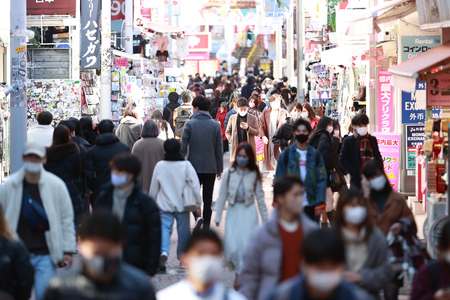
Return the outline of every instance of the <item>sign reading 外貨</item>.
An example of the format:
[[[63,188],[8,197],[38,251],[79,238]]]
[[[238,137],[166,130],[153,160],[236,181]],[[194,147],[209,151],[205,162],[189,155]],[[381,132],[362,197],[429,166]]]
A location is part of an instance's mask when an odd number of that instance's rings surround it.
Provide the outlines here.
[[[400,148],[401,134],[396,134],[374,133],[373,134],[377,139],[377,141],[381,155],[383,159],[384,171],[392,187],[396,192],[398,189],[398,185],[400,162]]]
[[[393,122],[393,88],[390,83],[391,83],[391,74],[386,70],[379,70],[378,73],[378,130],[384,133],[388,133],[393,132],[394,125]]]
[[[424,125],[406,125],[406,145],[405,149],[406,151],[405,155],[406,159],[406,169],[411,170],[415,170],[416,160],[416,146],[422,144],[425,138],[425,130]]]
[[[81,26],[80,65],[81,69],[100,69],[101,64],[100,57],[100,9],[100,5],[101,1],[95,0],[82,0],[81,5]]]

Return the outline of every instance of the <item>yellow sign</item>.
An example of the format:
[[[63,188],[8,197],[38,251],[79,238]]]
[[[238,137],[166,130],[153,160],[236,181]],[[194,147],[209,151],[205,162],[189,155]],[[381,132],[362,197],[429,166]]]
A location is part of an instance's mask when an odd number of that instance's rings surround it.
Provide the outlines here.
[[[21,52],[26,51],[26,46],[22,46],[22,47],[15,48],[15,52],[17,53]]]

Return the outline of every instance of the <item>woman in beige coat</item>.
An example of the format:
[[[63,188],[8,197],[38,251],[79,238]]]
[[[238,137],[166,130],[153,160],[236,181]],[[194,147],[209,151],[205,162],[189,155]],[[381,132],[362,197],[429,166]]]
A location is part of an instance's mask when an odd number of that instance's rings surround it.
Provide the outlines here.
[[[136,155],[140,160],[142,164],[142,170],[140,174],[137,178],[141,188],[147,193],[148,193],[152,179],[153,172],[156,164],[163,159],[165,154],[163,146],[164,140],[158,138],[159,132],[158,125],[152,120],[147,120],[144,124],[143,129],[141,135],[143,138],[135,143],[132,150],[132,154]]]

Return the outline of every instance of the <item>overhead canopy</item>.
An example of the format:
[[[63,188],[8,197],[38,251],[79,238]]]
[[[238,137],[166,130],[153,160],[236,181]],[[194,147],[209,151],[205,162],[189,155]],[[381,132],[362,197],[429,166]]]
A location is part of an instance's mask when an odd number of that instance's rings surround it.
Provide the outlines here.
[[[184,29],[174,26],[158,23],[157,23],[150,22],[146,23],[145,27],[155,32],[166,33],[181,33],[185,31]]]
[[[415,5],[415,1],[407,0],[394,0],[392,1],[387,1],[379,5],[377,5],[369,9],[363,10],[365,11],[361,14],[349,20],[350,22],[354,22],[368,18],[372,17],[376,18],[383,14],[381,13],[387,10],[394,7],[403,5],[404,3],[411,2]]]
[[[321,64],[330,65],[338,65],[351,66],[352,64],[353,56],[357,55],[367,49],[367,46],[357,45],[343,45],[332,49],[321,52]]]
[[[131,54],[127,53],[117,50],[112,50],[112,54],[115,56],[119,56],[123,58],[126,58],[132,60],[139,60],[146,59],[146,58],[139,56],[141,55],[135,54]]]
[[[443,70],[450,68],[450,41],[433,48],[406,61],[389,69],[389,71],[393,76],[391,81],[394,86],[406,92],[415,92],[416,80],[425,81],[428,77],[437,75],[439,73],[432,73],[432,70],[442,66]]]

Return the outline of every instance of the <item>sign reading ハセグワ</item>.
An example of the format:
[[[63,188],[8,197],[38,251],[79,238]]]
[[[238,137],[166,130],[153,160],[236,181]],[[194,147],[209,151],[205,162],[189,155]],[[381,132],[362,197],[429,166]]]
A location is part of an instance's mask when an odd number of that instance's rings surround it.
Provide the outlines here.
[[[80,65],[82,69],[100,69],[101,66],[100,55],[100,5],[101,1],[97,0],[82,0],[81,5],[81,30],[80,61],[81,59]]]

